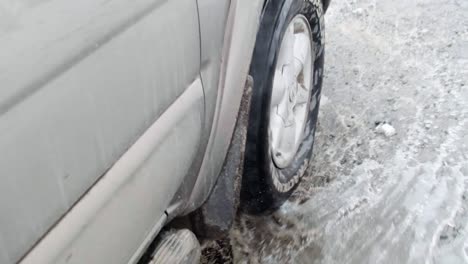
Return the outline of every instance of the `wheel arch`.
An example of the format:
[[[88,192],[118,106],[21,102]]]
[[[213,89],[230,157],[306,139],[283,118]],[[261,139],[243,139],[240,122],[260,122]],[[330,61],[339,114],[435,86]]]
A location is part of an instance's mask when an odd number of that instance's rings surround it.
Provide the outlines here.
[[[331,1],[332,0],[321,0],[323,5],[324,12],[326,12],[328,8]],[[263,9],[262,11],[264,10],[268,3],[272,1],[273,0],[266,0],[263,5]]]

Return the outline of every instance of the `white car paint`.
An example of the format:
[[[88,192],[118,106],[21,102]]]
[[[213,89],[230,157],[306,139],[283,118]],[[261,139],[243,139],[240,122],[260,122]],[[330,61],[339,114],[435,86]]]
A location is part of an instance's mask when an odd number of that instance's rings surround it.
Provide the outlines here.
[[[19,1],[0,0],[0,134],[0,263],[134,263],[168,219],[165,211],[174,212],[170,217],[192,211],[206,199],[221,169],[234,126],[254,44],[263,1],[164,0],[25,0]],[[209,7],[219,9],[225,16],[213,16],[219,23],[199,30],[199,25],[206,25]],[[210,30],[216,32],[217,40],[210,40]],[[184,198],[177,194],[184,188],[188,192]]]

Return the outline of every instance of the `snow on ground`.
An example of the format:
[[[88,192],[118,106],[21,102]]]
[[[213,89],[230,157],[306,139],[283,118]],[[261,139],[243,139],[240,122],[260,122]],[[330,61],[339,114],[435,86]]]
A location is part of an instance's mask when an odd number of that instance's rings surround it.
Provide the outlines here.
[[[243,215],[239,217],[231,235],[235,261],[241,263],[468,263],[468,1],[462,0],[334,0],[331,5],[327,18],[326,74],[314,157],[309,176],[304,179],[292,198],[273,215],[257,217]]]

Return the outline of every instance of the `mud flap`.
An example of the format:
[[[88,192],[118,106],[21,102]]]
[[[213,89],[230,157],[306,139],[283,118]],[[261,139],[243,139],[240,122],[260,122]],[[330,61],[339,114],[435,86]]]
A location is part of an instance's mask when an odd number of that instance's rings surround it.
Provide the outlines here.
[[[253,83],[253,78],[249,75],[247,78],[235,127],[228,152],[225,159],[223,167],[215,185],[209,197],[205,203],[190,216],[193,229],[197,236],[202,238],[217,239],[227,236],[235,217],[239,204],[239,200],[242,177],[244,156],[248,124],[248,120]]]

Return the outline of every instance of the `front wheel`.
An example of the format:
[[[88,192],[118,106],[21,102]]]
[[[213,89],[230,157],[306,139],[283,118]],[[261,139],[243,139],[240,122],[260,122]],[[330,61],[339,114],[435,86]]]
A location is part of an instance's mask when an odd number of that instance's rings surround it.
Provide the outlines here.
[[[263,15],[252,60],[250,72],[254,80],[254,86],[251,105],[241,193],[241,204],[243,209],[251,213],[259,213],[279,207],[290,195],[305,172],[311,158],[318,112],[323,73],[324,54],[323,21],[323,8],[321,0],[295,0],[277,1],[273,0],[268,2]]]

